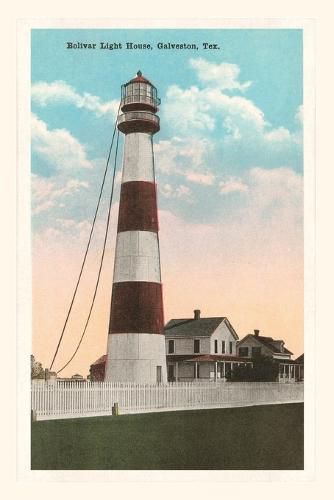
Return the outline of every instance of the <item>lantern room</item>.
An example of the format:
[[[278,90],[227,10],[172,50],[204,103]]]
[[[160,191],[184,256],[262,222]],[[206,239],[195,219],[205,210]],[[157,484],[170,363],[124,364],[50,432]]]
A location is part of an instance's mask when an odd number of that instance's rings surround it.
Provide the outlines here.
[[[122,86],[121,105],[121,109],[123,112],[139,110],[145,110],[153,112],[157,112],[160,101],[157,95],[157,89],[153,84],[142,75],[141,71],[138,71],[136,77],[131,80]]]

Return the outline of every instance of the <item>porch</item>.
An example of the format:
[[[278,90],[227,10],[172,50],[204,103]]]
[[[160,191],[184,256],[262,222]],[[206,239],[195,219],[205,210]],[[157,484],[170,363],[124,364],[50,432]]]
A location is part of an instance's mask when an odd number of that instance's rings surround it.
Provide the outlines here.
[[[226,381],[229,377],[235,367],[242,365],[248,365],[252,366],[252,361],[248,359],[236,356],[220,355],[200,355],[195,357],[189,356],[176,357],[168,356],[167,359],[168,382],[210,381]]]

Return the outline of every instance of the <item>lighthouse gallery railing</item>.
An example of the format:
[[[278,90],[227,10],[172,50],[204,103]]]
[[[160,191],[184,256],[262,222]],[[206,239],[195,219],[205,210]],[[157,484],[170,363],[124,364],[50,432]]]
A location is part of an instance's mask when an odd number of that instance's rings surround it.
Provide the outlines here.
[[[159,125],[160,121],[159,116],[156,115],[150,112],[140,111],[131,111],[120,115],[118,118],[118,123],[122,123],[126,121],[135,120],[143,120],[155,123],[155,124]]]

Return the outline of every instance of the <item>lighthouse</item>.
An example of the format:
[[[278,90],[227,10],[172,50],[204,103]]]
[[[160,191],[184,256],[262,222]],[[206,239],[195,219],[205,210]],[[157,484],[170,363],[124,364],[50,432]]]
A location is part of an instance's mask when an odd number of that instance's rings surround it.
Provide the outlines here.
[[[106,381],[154,384],[167,382],[164,328],[163,305],[158,230],[158,219],[153,147],[153,135],[160,130],[160,122],[157,113],[160,101],[157,95],[157,88],[138,71],[137,76],[122,86],[121,105],[121,113],[118,118],[118,128],[125,136],[115,256],[105,376]]]

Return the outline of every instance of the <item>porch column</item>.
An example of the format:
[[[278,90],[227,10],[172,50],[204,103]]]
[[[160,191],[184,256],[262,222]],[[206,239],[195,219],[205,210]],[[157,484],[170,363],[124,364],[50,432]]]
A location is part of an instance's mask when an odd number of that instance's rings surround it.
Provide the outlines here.
[[[216,382],[218,377],[217,370],[217,360],[215,363],[215,380]]]
[[[225,380],[226,377],[226,364],[224,360],[223,365],[223,376]]]
[[[176,362],[175,367],[175,379],[177,383],[178,381],[178,362]]]
[[[199,378],[197,377],[198,373],[198,362],[195,362],[195,379]]]

